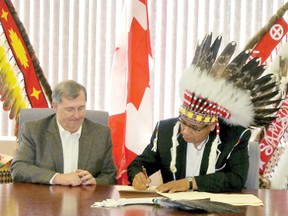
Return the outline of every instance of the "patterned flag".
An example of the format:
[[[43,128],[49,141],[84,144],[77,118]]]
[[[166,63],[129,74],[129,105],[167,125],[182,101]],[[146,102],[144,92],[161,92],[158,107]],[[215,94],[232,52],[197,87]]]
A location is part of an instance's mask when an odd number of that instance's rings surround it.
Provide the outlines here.
[[[51,89],[44,76],[41,68],[29,40],[24,28],[10,0],[0,0],[0,20],[1,24],[0,45],[0,89],[1,101],[4,101],[3,107],[6,111],[10,110],[10,118],[12,119],[18,115],[20,108],[29,106],[34,107],[48,107],[48,103],[51,95]]]
[[[277,161],[281,152],[277,150],[277,146],[279,145],[280,141],[288,127],[287,116],[288,108],[287,110],[288,100],[288,96],[287,94],[281,105],[281,107],[277,114],[277,119],[274,120],[264,132],[264,137],[259,141],[260,145],[260,160],[261,158],[260,167],[260,174],[267,178],[271,177],[271,173],[276,165],[277,167]],[[280,16],[280,18],[276,20],[267,32],[259,41],[253,49],[251,55],[253,57],[259,57],[262,64],[271,65],[275,59],[273,55],[278,52],[278,44],[282,42],[284,37],[287,36],[288,25],[284,18]]]
[[[112,131],[113,151],[115,162],[118,169],[117,180],[118,184],[128,184],[127,175],[127,167],[136,155],[140,154],[148,143],[152,132],[152,107],[150,83],[150,69],[149,65],[152,61],[149,26],[148,19],[147,0],[124,0],[121,22],[118,31],[118,40],[115,51],[111,75],[111,85],[109,119],[109,125]]]
[[[256,57],[260,58],[261,64],[263,64],[272,53],[276,46],[280,43],[282,39],[286,34],[288,29],[288,25],[285,20],[282,17],[277,20],[265,35],[264,35],[253,49],[251,53],[251,57],[255,58]]]
[[[283,153],[283,149],[278,149],[278,147],[283,136],[287,133],[288,125],[288,95],[286,95],[286,97],[283,101],[281,105],[281,109],[278,111],[277,115],[277,119],[273,121],[269,127],[265,132],[264,136],[260,141],[260,145],[261,153],[260,157],[261,159],[260,170],[260,174],[264,174],[265,177],[270,178],[274,168],[276,167],[279,159],[279,156]]]

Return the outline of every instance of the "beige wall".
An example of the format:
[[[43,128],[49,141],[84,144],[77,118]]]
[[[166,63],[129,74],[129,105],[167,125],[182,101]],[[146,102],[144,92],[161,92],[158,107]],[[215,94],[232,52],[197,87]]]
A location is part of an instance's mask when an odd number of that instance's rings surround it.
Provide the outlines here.
[[[14,156],[17,146],[16,137],[12,137],[0,136],[0,154],[2,154]]]

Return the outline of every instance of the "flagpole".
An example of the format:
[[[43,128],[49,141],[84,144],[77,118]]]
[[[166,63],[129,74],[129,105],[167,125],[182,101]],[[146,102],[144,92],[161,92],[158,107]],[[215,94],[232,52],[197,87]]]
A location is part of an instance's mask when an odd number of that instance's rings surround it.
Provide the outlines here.
[[[283,6],[279,8],[275,15],[272,16],[266,25],[257,32],[248,42],[244,48],[244,50],[252,49],[259,41],[270,28],[274,25],[275,21],[276,21],[283,16],[288,9],[288,2],[283,5]]]

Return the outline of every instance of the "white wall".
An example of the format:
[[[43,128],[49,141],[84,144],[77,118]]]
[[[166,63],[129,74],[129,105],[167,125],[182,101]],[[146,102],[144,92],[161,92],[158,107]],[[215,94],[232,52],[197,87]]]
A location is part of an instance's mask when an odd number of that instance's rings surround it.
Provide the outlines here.
[[[12,137],[0,136],[0,154],[11,155],[9,156],[14,156],[17,146],[17,144],[16,137]]]

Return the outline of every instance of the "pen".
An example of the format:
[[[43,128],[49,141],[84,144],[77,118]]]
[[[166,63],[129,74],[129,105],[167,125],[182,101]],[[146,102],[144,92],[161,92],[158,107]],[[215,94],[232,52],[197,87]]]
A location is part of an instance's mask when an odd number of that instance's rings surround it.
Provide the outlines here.
[[[147,179],[148,179],[148,177],[146,169],[143,165],[142,167],[142,171]]]

